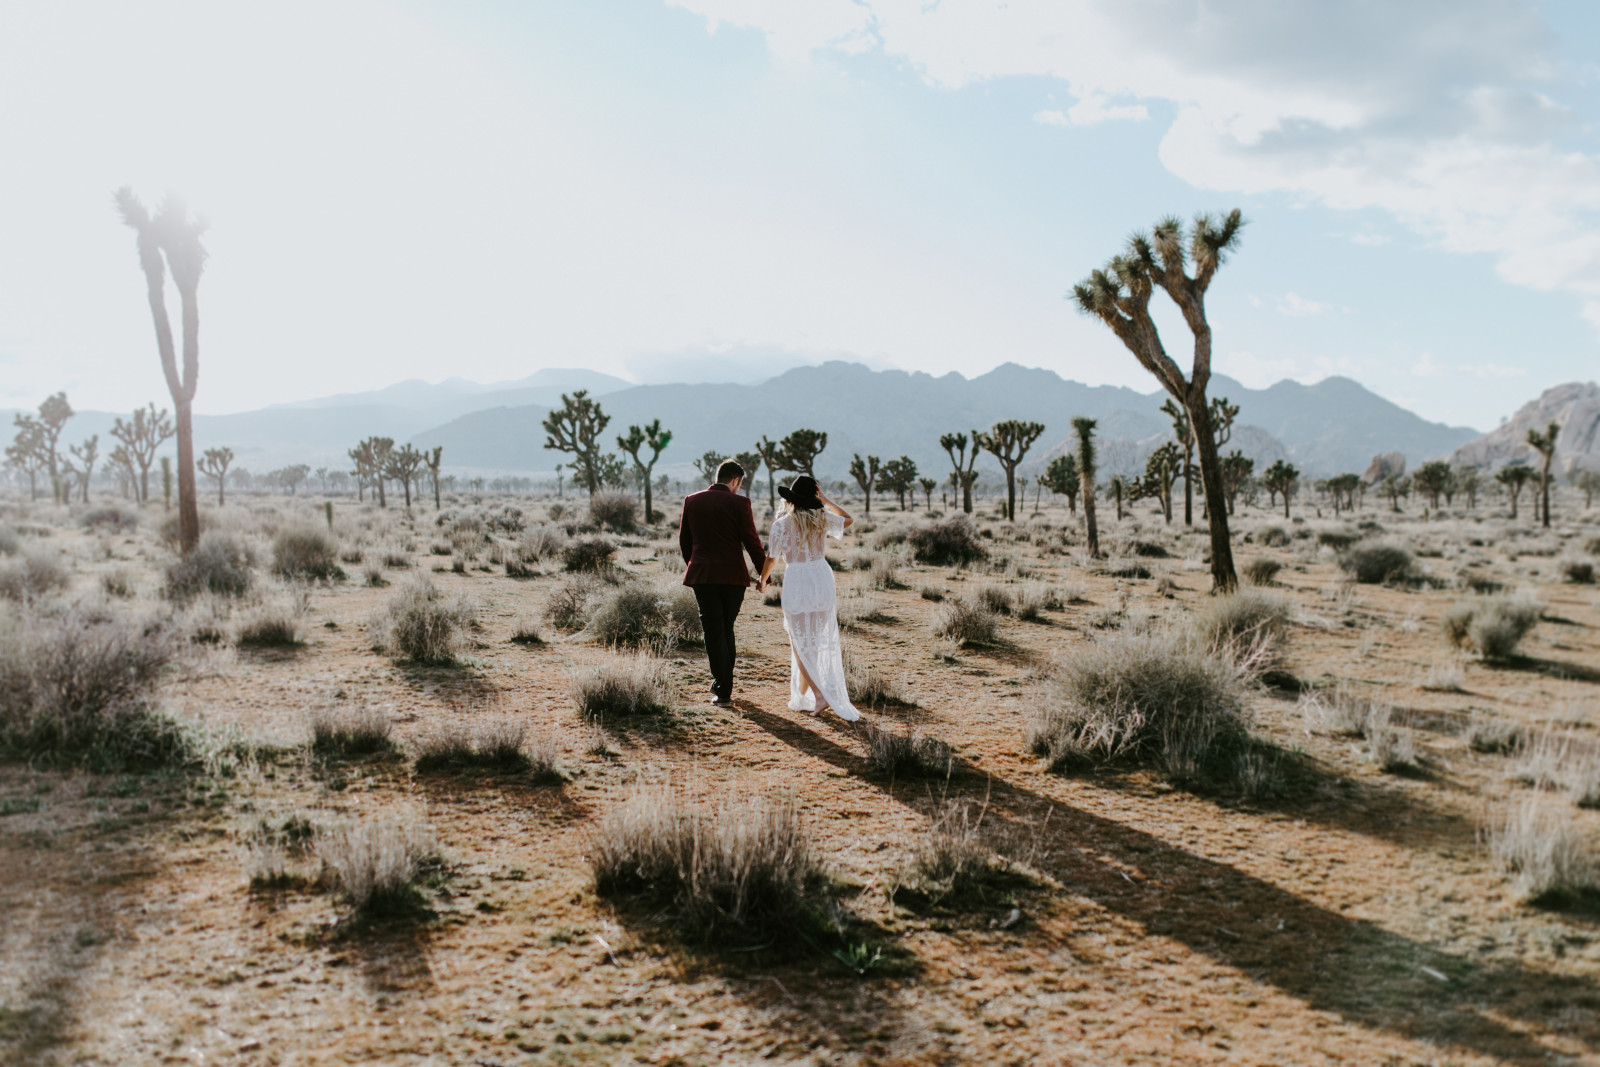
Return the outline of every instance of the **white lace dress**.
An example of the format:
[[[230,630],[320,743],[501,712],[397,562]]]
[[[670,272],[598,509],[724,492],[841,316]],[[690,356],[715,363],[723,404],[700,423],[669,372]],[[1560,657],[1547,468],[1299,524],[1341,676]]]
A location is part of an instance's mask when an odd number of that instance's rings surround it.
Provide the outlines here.
[[[861,714],[852,706],[847,692],[837,614],[835,577],[824,556],[824,536],[820,533],[807,540],[802,538],[789,513],[777,517],[770,532],[768,555],[785,560],[781,597],[784,624],[791,640],[791,688],[789,704],[790,710],[816,712],[819,706],[813,692],[801,693],[800,664],[832,710],[846,721],[858,720]],[[826,535],[842,539],[845,527],[843,517],[829,513],[826,517]]]

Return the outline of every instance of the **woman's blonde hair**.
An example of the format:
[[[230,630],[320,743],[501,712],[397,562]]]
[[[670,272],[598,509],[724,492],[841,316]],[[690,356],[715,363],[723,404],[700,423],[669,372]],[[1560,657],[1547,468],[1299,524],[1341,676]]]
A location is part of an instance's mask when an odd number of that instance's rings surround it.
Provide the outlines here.
[[[794,525],[802,540],[809,541],[820,533],[825,536],[827,525],[827,512],[822,509],[797,509],[787,502],[780,504],[778,513],[780,517],[787,515],[791,516]]]

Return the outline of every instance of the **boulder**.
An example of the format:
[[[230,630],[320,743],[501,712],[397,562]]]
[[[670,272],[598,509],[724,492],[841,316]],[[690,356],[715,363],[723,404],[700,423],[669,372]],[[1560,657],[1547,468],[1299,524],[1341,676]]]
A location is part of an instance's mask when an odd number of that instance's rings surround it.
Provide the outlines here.
[[[1528,430],[1543,430],[1552,420],[1560,426],[1552,469],[1560,477],[1584,469],[1600,469],[1600,384],[1573,382],[1553,387],[1525,405],[1506,423],[1458,448],[1451,457],[1452,464],[1477,466],[1490,470],[1512,463],[1539,464],[1538,454],[1527,442]]]
[[[1362,481],[1368,485],[1374,485],[1391,476],[1398,478],[1405,474],[1407,466],[1404,454],[1399,452],[1389,452],[1374,456],[1370,464],[1362,476]]]

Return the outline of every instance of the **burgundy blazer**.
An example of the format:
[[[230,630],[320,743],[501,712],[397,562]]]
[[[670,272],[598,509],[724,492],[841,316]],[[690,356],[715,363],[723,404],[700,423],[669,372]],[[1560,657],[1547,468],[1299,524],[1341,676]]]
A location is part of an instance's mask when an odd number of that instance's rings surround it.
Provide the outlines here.
[[[707,489],[687,496],[684,501],[679,531],[680,550],[687,564],[683,585],[727,585],[748,586],[751,581],[740,552],[747,552],[758,574],[765,562],[766,555],[755,525],[751,501],[722,484],[714,484]]]

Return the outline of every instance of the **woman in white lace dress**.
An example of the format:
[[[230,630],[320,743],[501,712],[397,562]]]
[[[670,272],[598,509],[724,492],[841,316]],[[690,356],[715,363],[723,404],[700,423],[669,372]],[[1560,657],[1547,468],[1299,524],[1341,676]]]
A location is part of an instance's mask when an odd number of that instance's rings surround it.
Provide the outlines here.
[[[773,524],[759,588],[764,589],[776,558],[785,560],[782,593],[782,608],[785,628],[791,638],[791,682],[789,708],[814,713],[830,709],[847,721],[859,720],[861,714],[852,706],[847,692],[838,623],[834,574],[824,556],[825,537],[841,538],[854,519],[822,494],[815,480],[802,474],[790,486],[778,489],[784,501]]]

